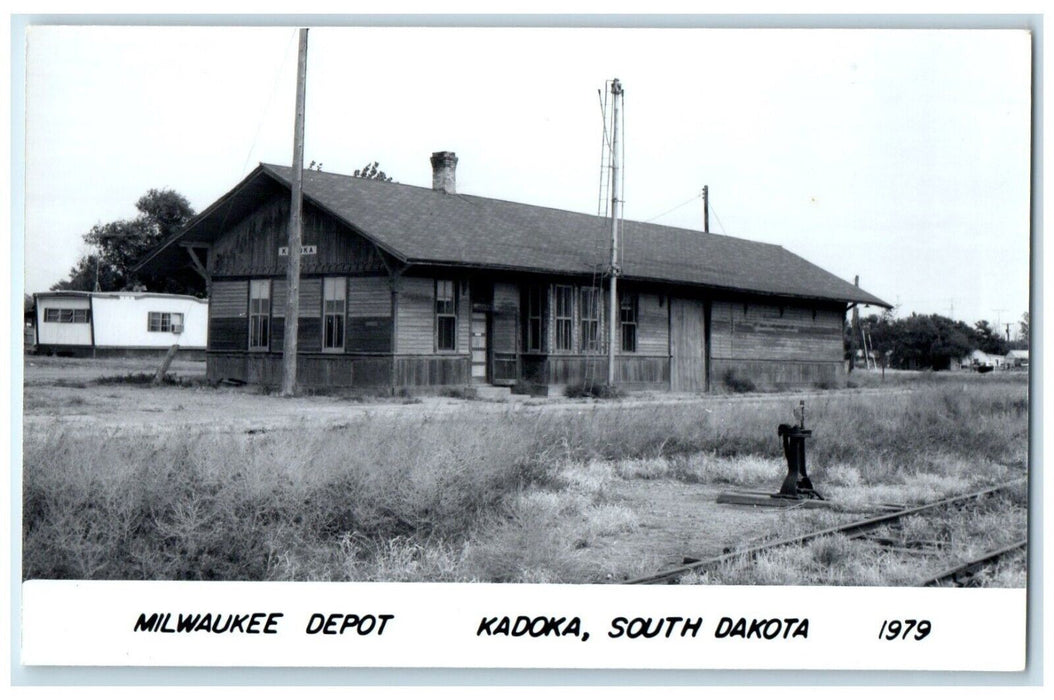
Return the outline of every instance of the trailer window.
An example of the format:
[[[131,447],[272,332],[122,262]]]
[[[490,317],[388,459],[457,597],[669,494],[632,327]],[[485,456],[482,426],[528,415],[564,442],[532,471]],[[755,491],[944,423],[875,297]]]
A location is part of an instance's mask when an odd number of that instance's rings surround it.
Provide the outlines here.
[[[183,313],[159,312],[148,312],[148,332],[181,332],[183,327]]]
[[[90,314],[89,309],[78,308],[74,309],[55,307],[51,307],[44,310],[44,322],[55,323],[88,323],[90,320]]]

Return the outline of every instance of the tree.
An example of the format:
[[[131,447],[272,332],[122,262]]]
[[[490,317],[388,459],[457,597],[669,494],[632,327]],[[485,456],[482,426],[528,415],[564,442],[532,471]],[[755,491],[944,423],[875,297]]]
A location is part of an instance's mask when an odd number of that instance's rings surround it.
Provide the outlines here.
[[[140,213],[136,218],[95,225],[83,238],[92,248],[92,252],[82,257],[70,271],[69,277],[52,286],[52,290],[114,291],[139,288],[151,291],[203,295],[205,290],[204,281],[198,277],[166,275],[135,275],[131,269],[148,251],[179,230],[193,217],[195,212],[185,197],[170,189],[151,189],[135,203]]]
[[[1030,342],[1030,317],[1029,312],[1025,312],[1022,316],[1022,318],[1019,324],[1019,336],[1024,346],[1022,349],[1028,349]]]
[[[383,171],[379,170],[379,162],[375,161],[359,169],[354,171],[353,176],[368,179],[373,179],[388,182],[393,182],[392,178],[386,175]]]
[[[996,329],[991,326],[988,321],[982,320],[975,323],[975,332],[977,340],[977,347],[982,351],[989,354],[1002,355],[1006,355],[1009,350],[1007,341],[1003,335]]]
[[[873,315],[861,320],[868,327],[874,349],[889,359],[889,366],[904,369],[945,369],[977,347],[976,332],[965,323],[934,314],[927,316],[913,314],[908,318],[895,319],[888,313],[881,316]]]

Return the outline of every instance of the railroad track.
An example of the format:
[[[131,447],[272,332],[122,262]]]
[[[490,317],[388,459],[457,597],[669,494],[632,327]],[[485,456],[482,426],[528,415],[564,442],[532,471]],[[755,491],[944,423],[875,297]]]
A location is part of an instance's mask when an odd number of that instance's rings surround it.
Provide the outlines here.
[[[978,573],[991,566],[1004,557],[1025,549],[1027,545],[1027,540],[1020,540],[1007,546],[985,553],[980,556],[941,571],[937,574],[927,575],[920,585],[928,587],[942,586],[947,584],[960,587],[968,587],[976,580],[975,578]]]
[[[754,557],[763,552],[781,547],[800,545],[822,537],[839,534],[855,540],[872,542],[888,549],[921,553],[938,550],[943,543],[931,541],[929,550],[923,547],[898,547],[894,540],[887,538],[875,538],[867,536],[869,532],[894,524],[908,516],[935,512],[941,509],[965,505],[988,496],[1015,488],[1025,483],[1026,479],[1017,479],[1000,485],[918,506],[904,508],[869,518],[800,535],[729,552],[715,557],[695,561],[647,576],[622,582],[628,584],[646,584],[674,582],[686,574],[698,572],[727,562],[745,557]],[[920,585],[940,585],[945,582],[973,575],[997,559],[1024,546],[1022,541],[957,566],[927,577]]]

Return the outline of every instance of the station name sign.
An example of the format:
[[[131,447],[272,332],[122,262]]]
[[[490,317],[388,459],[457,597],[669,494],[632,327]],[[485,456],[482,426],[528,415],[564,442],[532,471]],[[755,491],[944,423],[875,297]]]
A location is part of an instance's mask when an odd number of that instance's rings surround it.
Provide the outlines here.
[[[313,255],[317,254],[317,245],[301,245],[301,255]],[[288,256],[289,252],[289,246],[282,246],[278,248],[278,256]]]

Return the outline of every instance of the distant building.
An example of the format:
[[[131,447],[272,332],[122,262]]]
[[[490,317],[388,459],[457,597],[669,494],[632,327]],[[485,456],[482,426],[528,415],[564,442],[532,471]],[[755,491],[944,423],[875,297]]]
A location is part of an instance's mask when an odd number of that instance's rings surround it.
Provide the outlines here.
[[[1008,366],[1016,368],[1029,368],[1029,350],[1011,350],[1008,354],[1006,360]]]
[[[982,367],[987,368],[1000,368],[1006,363],[1007,359],[1004,355],[986,353],[978,349],[972,351],[959,362],[962,369],[978,368]]]
[[[176,343],[183,350],[204,354],[207,345],[208,301],[188,296],[138,292],[104,292],[59,291],[35,294],[35,353],[71,356],[87,356],[161,354]]]

